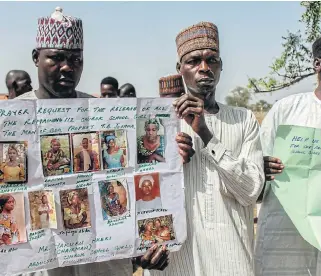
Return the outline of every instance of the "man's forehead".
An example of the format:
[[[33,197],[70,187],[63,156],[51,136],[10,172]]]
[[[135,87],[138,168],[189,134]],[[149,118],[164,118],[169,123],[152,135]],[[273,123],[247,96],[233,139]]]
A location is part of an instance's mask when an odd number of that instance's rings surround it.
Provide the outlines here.
[[[31,79],[28,73],[19,73],[16,78],[18,79],[16,80],[23,81],[30,81]]]
[[[217,51],[213,49],[205,49],[201,50],[196,50],[189,53],[185,55],[182,59],[182,60],[186,60],[188,58],[192,57],[196,57],[204,55],[210,56],[211,55],[217,56],[219,55],[218,51]]]
[[[102,88],[107,89],[115,89],[113,85],[109,84],[102,84]]]
[[[78,50],[64,49],[41,49],[40,51],[45,53],[48,54],[59,54],[72,55],[72,54],[76,55],[80,55],[84,52],[82,50]]]

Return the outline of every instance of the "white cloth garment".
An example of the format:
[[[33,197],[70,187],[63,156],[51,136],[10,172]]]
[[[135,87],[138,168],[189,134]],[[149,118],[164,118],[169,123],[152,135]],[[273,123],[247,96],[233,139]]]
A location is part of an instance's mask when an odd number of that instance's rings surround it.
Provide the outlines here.
[[[255,276],[321,276],[321,263],[320,252],[302,238],[271,189],[269,183],[267,183],[261,208],[258,220],[257,236],[255,254]],[[265,118],[261,126],[261,138],[264,155],[269,156],[273,156],[274,142],[278,125],[296,125],[317,128],[321,128],[321,101],[316,97],[314,93],[302,93],[287,97],[276,102]]]
[[[89,154],[87,150],[83,149],[82,152],[83,152],[84,164],[84,171],[88,171],[92,164],[91,163],[91,159]]]
[[[142,211],[155,209],[159,209],[162,208],[161,198],[160,197],[156,197],[156,198],[150,201],[144,201],[141,199],[136,202],[136,210],[137,212]]]
[[[48,204],[44,204],[46,205],[41,204],[38,209],[38,212],[44,212],[45,210],[45,213],[43,213],[39,216],[40,218],[41,229],[49,228],[50,227],[48,213],[51,209],[51,206]]]
[[[182,131],[192,136],[196,153],[189,164],[184,166],[185,191],[187,218],[187,240],[183,245],[180,251],[171,253],[169,267],[162,272],[150,271],[150,275],[183,276],[254,276],[253,255],[254,241],[253,218],[253,207],[262,189],[264,181],[263,158],[259,136],[259,125],[252,112],[243,108],[237,108],[219,104],[219,112],[214,115],[206,115],[207,124],[214,136],[205,148],[201,140],[186,123],[183,124]]]
[[[123,259],[121,260],[116,260],[105,262],[84,264],[80,265],[64,267],[48,270],[41,271],[33,273],[26,273],[18,275],[20,276],[131,276],[133,272],[133,268],[132,266],[131,259]],[[16,98],[21,99],[37,99],[36,95],[33,91],[24,94]],[[77,92],[77,98],[92,98],[93,96],[81,92]]]

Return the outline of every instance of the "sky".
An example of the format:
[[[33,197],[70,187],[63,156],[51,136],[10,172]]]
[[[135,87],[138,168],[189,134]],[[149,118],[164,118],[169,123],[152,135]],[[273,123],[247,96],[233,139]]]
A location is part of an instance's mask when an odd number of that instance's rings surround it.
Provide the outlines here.
[[[210,21],[218,25],[220,36],[220,49],[224,67],[217,90],[217,100],[222,102],[231,90],[237,86],[247,86],[247,76],[259,78],[264,76],[270,71],[269,67],[274,59],[279,56],[282,50],[282,36],[286,35],[287,30],[295,31],[301,27],[299,20],[303,11],[300,2],[164,2],[14,2],[0,2],[1,15],[0,20],[0,32],[2,36],[0,46],[1,59],[0,64],[0,92],[6,94],[5,79],[6,73],[12,69],[19,69],[26,70],[31,76],[34,88],[38,88],[37,69],[32,62],[31,53],[35,43],[37,24],[37,18],[44,16],[50,16],[57,6],[63,7],[64,14],[82,18],[84,27],[84,68],[81,80],[77,89],[90,94],[99,93],[101,79],[107,76],[113,76],[118,80],[120,85],[128,82],[133,84],[136,88],[138,97],[158,97],[158,78],[177,72],[175,68],[177,57],[175,41],[176,36],[181,29],[202,21]],[[287,95],[297,93],[313,91],[317,80],[313,77],[289,89],[262,95],[255,95],[253,101],[264,99],[271,103]]]

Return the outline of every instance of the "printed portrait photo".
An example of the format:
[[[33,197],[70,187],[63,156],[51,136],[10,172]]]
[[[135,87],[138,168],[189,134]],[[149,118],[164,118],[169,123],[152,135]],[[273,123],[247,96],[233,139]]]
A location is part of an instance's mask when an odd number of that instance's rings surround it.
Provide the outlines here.
[[[72,139],[73,153],[74,168],[74,172],[88,172],[100,170],[99,139],[99,132],[92,132],[90,133],[83,133],[71,134]]]
[[[162,124],[162,120],[155,118],[148,119],[137,119],[137,164],[152,163],[165,162],[165,143],[164,128]]]
[[[134,177],[136,197],[136,210],[137,212],[145,210],[160,209],[162,206],[160,193],[159,178],[159,173],[151,173],[149,174],[135,175]]]
[[[101,139],[102,157],[103,169],[111,169],[118,168],[127,167],[127,139],[125,130],[113,130],[101,132]]]
[[[73,229],[90,227],[91,225],[90,210],[88,194],[87,188],[83,188],[79,189],[64,190],[60,191],[60,197],[64,227],[67,229]]]
[[[68,174],[72,173],[71,160],[70,140],[68,134],[63,134],[61,135],[53,135],[43,136],[40,138],[41,146],[42,163],[43,167],[43,172],[45,177],[59,175]]]
[[[99,187],[100,195],[102,210],[103,220],[109,220],[121,216],[125,215],[128,211],[129,207],[127,182],[126,179],[118,179],[120,180],[102,181],[98,181]]]
[[[0,145],[0,183],[4,184],[5,183],[23,183],[27,181],[27,142],[1,142]]]
[[[174,230],[173,225],[173,220],[172,215],[165,215],[167,216],[163,216],[141,220],[138,221],[138,224],[139,236],[142,241],[143,242],[147,242],[147,244],[152,243],[162,243],[167,241],[174,240],[176,239]]]
[[[28,242],[27,241],[25,221],[24,197],[23,193],[13,193],[11,194],[1,194],[0,197],[0,246],[11,245],[16,244]]]
[[[52,191],[43,190],[43,191],[28,192],[30,213],[31,225],[31,230],[46,229],[50,228],[57,229],[57,222],[55,204],[54,195]]]

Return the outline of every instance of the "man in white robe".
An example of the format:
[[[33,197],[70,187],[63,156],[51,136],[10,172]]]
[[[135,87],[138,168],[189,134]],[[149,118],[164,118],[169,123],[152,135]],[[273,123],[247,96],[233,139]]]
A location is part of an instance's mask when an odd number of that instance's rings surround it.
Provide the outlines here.
[[[273,192],[270,188],[268,181],[265,188],[263,200],[258,220],[258,225],[255,255],[255,276],[321,276],[321,256],[319,251],[303,239]],[[314,61],[313,64],[318,76],[318,86],[314,92],[296,94],[282,99],[275,103],[263,121],[261,127],[261,138],[264,155],[264,164],[267,181],[274,180],[274,174],[281,173],[284,167],[281,160],[276,156],[272,157],[277,128],[280,125],[293,125],[317,128],[321,128],[321,37],[314,42],[312,49]]]
[[[263,158],[259,136],[259,125],[252,112],[243,108],[230,107],[216,102],[215,98],[216,86],[219,81],[222,68],[222,62],[220,56],[218,30],[214,24],[207,22],[202,22],[186,29],[179,33],[176,40],[179,62],[177,67],[185,82],[188,93],[175,100],[174,104],[178,116],[186,122],[181,130],[193,137],[195,153],[189,164],[184,165],[184,172],[187,219],[187,240],[182,246],[181,250],[170,255],[170,264],[164,272],[151,272],[151,275],[186,276],[254,276],[253,255],[254,242],[253,225],[253,208],[264,184]]]

